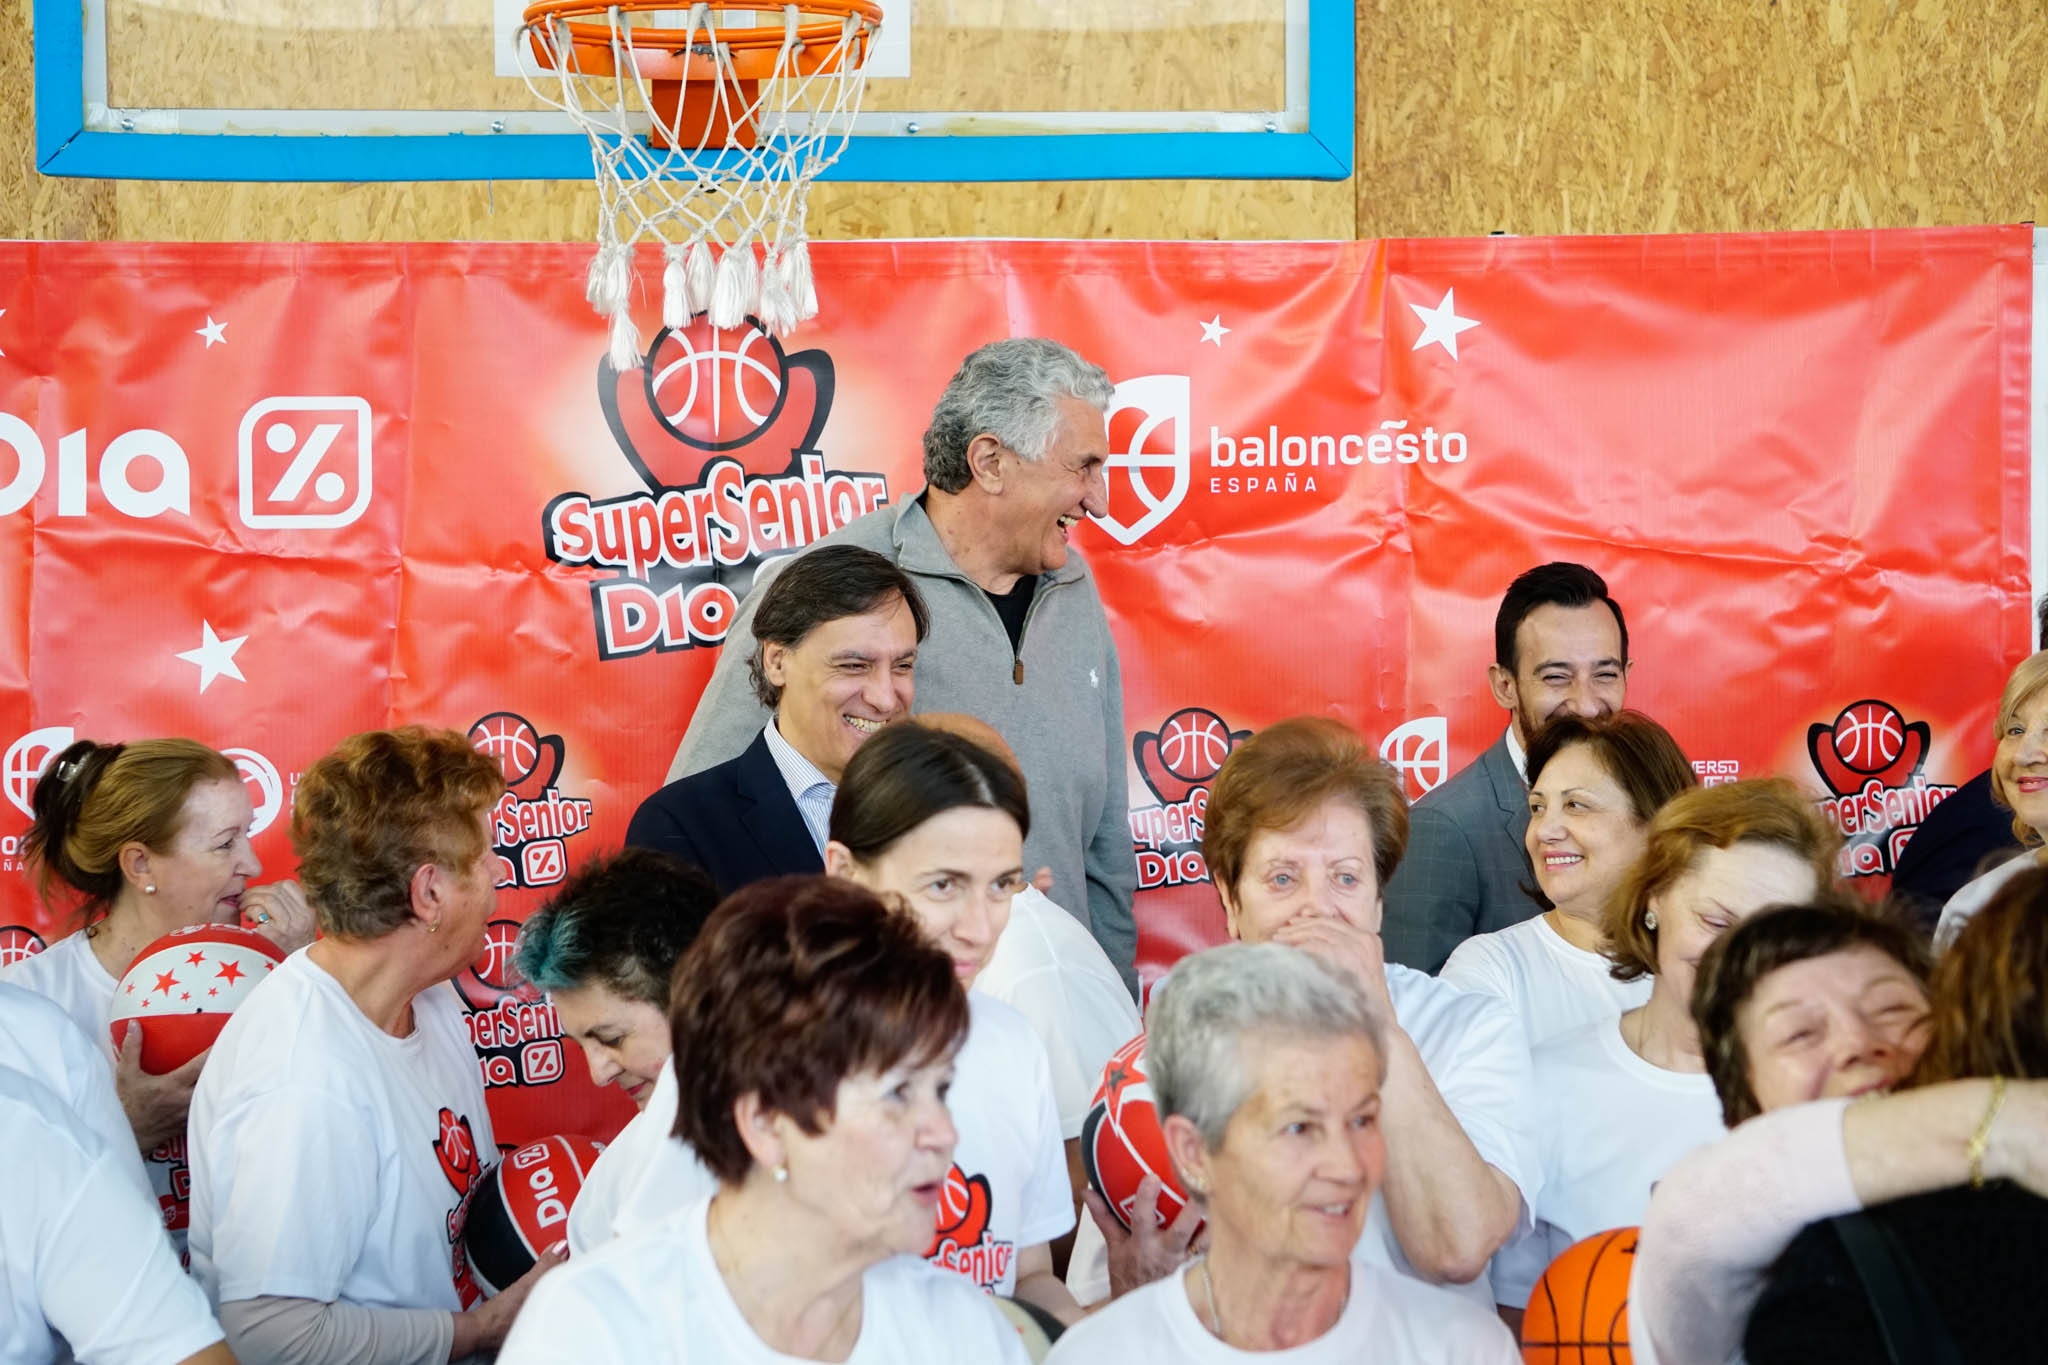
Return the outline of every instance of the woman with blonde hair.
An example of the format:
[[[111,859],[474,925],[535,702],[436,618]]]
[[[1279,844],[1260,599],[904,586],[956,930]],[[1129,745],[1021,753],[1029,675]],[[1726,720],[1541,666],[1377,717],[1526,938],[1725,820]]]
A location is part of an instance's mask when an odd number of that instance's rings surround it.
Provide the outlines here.
[[[289,952],[312,939],[313,916],[295,882],[250,887],[263,866],[250,845],[251,803],[235,762],[204,744],[182,737],[107,744],[80,739],[60,752],[37,782],[30,801],[35,815],[21,848],[46,906],[70,910],[79,927],[44,950],[0,972],[0,979],[51,999],[96,1044],[112,1069],[114,1084],[163,1209],[173,1247],[182,1255],[186,1239],[184,1133],[189,1101],[207,1054],[163,1076],[147,1075],[140,1067],[141,1030],[130,1030],[120,1056],[113,1051],[108,1021],[120,978],[143,948],[173,930],[210,922],[243,922]]]
[[[2014,669],[2000,698],[1994,728],[1997,746],[1991,771],[1991,794],[1995,803],[2013,813],[2013,830],[2026,852],[1997,865],[1964,885],[1944,906],[1934,935],[1937,951],[1951,944],[1965,922],[1990,901],[2002,886],[2028,868],[2042,866],[2048,855],[2048,720],[2048,649],[2029,656]]]
[[[1832,879],[1839,840],[1808,799],[1785,780],[1763,780],[1692,789],[1671,799],[1651,820],[1644,850],[1606,909],[1604,936],[1614,977],[1648,984],[1646,1002],[1619,1015],[1564,1032],[1531,1050],[1537,1105],[1535,1123],[1545,1155],[1534,1229],[1497,1255],[1491,1274],[1498,1303],[1519,1310],[1552,1258],[1577,1241],[1608,1228],[1639,1224],[1655,1184],[1678,1158],[1724,1133],[1721,1109],[1690,1008],[1697,963],[1721,931],[1769,905],[1810,900]]]

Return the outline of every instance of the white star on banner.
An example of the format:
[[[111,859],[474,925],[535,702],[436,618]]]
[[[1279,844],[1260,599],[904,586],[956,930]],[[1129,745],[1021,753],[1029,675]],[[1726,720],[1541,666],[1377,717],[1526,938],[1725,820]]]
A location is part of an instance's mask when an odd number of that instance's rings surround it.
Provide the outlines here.
[[[209,314],[206,318],[206,325],[200,329],[196,329],[194,334],[205,338],[205,348],[209,350],[214,343],[226,344],[224,334],[225,324],[216,322]]]
[[[1407,305],[1424,323],[1424,330],[1414,343],[1410,350],[1418,350],[1431,343],[1441,344],[1455,362],[1459,357],[1457,337],[1459,333],[1481,325],[1479,320],[1459,317],[1454,310],[1454,290],[1448,288],[1440,304],[1431,309],[1415,303]]]
[[[1221,324],[1220,314],[1210,320],[1199,324],[1202,330],[1201,342],[1214,343],[1220,350],[1222,336],[1233,330]]]
[[[233,657],[247,639],[247,635],[227,640],[220,639],[209,622],[202,621],[203,638],[201,646],[193,650],[179,653],[177,658],[197,665],[200,670],[199,691],[203,693],[217,677],[225,675],[239,681],[246,681]]]

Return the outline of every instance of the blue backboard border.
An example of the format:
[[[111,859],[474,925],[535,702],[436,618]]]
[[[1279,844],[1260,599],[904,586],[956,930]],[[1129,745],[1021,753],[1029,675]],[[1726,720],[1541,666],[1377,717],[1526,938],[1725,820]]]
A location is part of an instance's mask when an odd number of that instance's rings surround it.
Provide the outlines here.
[[[496,135],[485,133],[358,135],[269,135],[89,130],[85,125],[85,7],[77,0],[34,0],[36,151],[38,170],[50,176],[195,181],[336,182],[587,179],[592,173],[589,144],[581,134]],[[1344,179],[1352,173],[1355,144],[1355,0],[1307,0],[1308,82],[1306,131],[1083,133],[966,137],[858,136],[821,179],[858,182],[969,182],[1112,179]]]

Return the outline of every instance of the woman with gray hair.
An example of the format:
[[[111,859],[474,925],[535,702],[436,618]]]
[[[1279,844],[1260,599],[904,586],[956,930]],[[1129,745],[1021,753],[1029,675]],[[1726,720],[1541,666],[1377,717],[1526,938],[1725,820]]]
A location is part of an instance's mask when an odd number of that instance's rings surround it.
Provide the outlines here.
[[[1210,1251],[1180,1272],[1129,1294],[1066,1333],[1049,1356],[1050,1365],[1113,1361],[1235,1362],[1282,1350],[1295,1365],[1358,1361],[1511,1364],[1521,1358],[1504,1326],[1491,1315],[1447,1291],[1351,1258],[1387,1160],[1379,1119],[1386,1055],[1385,1026],[1356,982],[1296,947],[1230,944],[1193,955],[1177,965],[1157,990],[1148,1017],[1148,1069],[1166,1143],[1179,1178],[1208,1220]]]

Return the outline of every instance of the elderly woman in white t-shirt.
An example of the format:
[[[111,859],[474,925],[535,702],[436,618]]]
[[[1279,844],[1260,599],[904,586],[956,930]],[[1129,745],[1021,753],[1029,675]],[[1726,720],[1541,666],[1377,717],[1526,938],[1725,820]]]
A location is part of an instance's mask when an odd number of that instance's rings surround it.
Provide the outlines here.
[[[1695,773],[1665,728],[1639,712],[1624,711],[1609,717],[1556,716],[1531,740],[1528,753],[1530,819],[1525,840],[1546,911],[1511,927],[1466,940],[1449,957],[1439,977],[1464,989],[1493,993],[1509,1003],[1534,1047],[1563,1032],[1642,1004],[1649,994],[1646,981],[1616,981],[1603,954],[1607,904],[1644,849],[1650,822],[1666,801],[1696,785]]]
[[[148,1075],[140,1066],[141,1030],[130,1030],[121,1055],[113,1051],[108,1022],[120,978],[143,948],[168,933],[202,923],[240,921],[290,952],[312,939],[313,916],[294,881],[250,887],[262,867],[249,842],[254,810],[234,761],[194,739],[160,738],[108,744],[81,738],[59,753],[36,783],[31,801],[35,815],[21,846],[46,904],[74,909],[79,928],[50,947],[0,972],[0,978],[52,1000],[93,1042],[105,1061],[162,1208],[172,1247],[182,1255],[186,1240],[185,1125],[192,1093],[207,1053],[162,1076]]]
[[[308,768],[295,789],[291,839],[324,936],[291,956],[256,986],[222,1031],[194,1094],[190,1116],[192,1270],[215,1304],[237,1358],[314,1364],[365,1361],[420,1362],[461,1359],[499,1344],[534,1281],[559,1259],[551,1256],[496,1297],[485,1302],[457,1239],[459,1209],[497,1150],[463,1006],[449,981],[482,954],[499,871],[487,820],[505,785],[500,767],[458,732],[410,728],[353,735]]]
[[[1483,1272],[1497,1248],[1526,1224],[1537,1159],[1527,1117],[1532,1105],[1527,1047],[1520,1028],[1500,1000],[1459,989],[1385,959],[1379,933],[1383,886],[1406,848],[1407,811],[1397,778],[1357,733],[1329,717],[1299,717],[1272,725],[1232,751],[1212,784],[1202,847],[1233,937],[1248,944],[1277,942],[1305,950],[1340,969],[1358,984],[1385,1023],[1382,1129],[1387,1147],[1386,1173],[1370,1203],[1357,1253],[1362,1259],[1439,1284],[1456,1284],[1478,1304],[1492,1304]]]
[[[539,1284],[499,1358],[501,1365],[547,1365],[570,1360],[770,1362],[843,1361],[858,1365],[951,1365],[955,1361],[1023,1362],[1023,1347],[987,1297],[965,1279],[920,1260],[949,1189],[956,1137],[946,1098],[971,1016],[953,961],[906,916],[843,879],[778,878],[745,887],[721,905],[677,968],[671,1013],[676,1074],[683,1079],[675,1130],[715,1180],[714,1190],[635,1233],[578,1256]]]
[[[1179,1272],[1127,1295],[1064,1335],[1048,1359],[1058,1365],[1165,1359],[1191,1363],[1253,1361],[1275,1351],[1302,1365],[1368,1360],[1393,1365],[1518,1361],[1513,1341],[1491,1314],[1451,1293],[1352,1257],[1387,1162],[1387,1027],[1354,976],[1293,947],[1229,944],[1183,959],[1156,991],[1147,1021],[1148,1075],[1177,1178],[1203,1211],[1210,1232],[1208,1253]]]
[[[1767,906],[1808,901],[1832,880],[1840,840],[1810,801],[1788,782],[1772,779],[1688,790],[1670,799],[1650,823],[1645,851],[1611,900],[1604,933],[1615,976],[1649,984],[1648,1000],[1624,1013],[1569,1030],[1532,1049],[1537,1107],[1533,1121],[1545,1154],[1534,1229],[1502,1249],[1490,1271],[1497,1302],[1519,1311],[1552,1258],[1594,1232],[1640,1223],[1653,1186],[1676,1160],[1726,1131],[1690,1007],[1698,961],[1722,931]]]
[[[1937,951],[1952,943],[1964,924],[1986,905],[2003,886],[2022,871],[2048,862],[2048,649],[2025,658],[2011,674],[2000,699],[1994,724],[1997,745],[1991,770],[1991,791],[1994,802],[2013,812],[2013,832],[2028,850],[1997,865],[1958,889],[1943,908],[1934,936]]]

